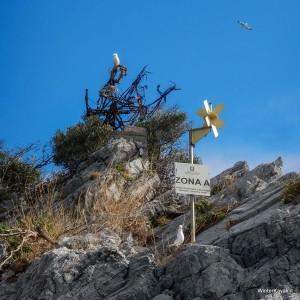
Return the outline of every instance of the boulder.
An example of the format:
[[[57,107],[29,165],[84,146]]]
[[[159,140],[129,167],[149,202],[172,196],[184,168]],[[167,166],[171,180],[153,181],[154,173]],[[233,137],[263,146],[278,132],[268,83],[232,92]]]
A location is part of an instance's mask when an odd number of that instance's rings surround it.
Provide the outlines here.
[[[228,250],[216,246],[195,244],[189,247],[184,251],[178,254],[173,260],[168,263],[160,270],[159,283],[162,290],[168,289],[173,291],[176,296],[175,299],[195,299],[197,296],[200,299],[219,299],[226,294],[236,292],[241,281],[244,277],[244,269],[232,259]]]
[[[103,230],[97,235],[90,234],[83,236],[76,236],[64,239],[58,244],[56,248],[45,253],[27,269],[25,273],[20,276],[17,282],[18,289],[12,299],[121,299],[150,299],[158,293],[158,283],[154,273],[155,267],[153,261],[153,257],[146,254],[140,254],[132,255],[129,260],[120,249],[122,241],[115,233],[109,230]]]

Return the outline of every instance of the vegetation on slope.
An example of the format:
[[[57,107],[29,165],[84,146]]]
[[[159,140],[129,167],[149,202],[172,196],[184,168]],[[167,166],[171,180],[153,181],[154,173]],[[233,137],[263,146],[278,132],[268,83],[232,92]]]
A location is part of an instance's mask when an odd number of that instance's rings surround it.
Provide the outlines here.
[[[104,125],[98,116],[90,116],[88,117],[83,117],[83,121],[77,123],[76,125],[68,127],[65,132],[57,130],[54,137],[52,139],[53,160],[56,165],[63,167],[72,174],[75,173],[77,166],[82,162],[88,159],[88,158],[95,150],[104,145],[112,129],[109,125]]]

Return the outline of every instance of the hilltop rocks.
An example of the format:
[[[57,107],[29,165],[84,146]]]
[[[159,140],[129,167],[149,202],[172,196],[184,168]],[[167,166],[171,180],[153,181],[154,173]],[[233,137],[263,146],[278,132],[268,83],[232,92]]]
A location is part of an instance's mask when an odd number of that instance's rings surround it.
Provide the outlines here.
[[[235,204],[234,208],[220,221],[197,235],[195,244],[186,244],[179,247],[173,253],[163,251],[176,233],[179,224],[184,224],[187,243],[189,239],[190,211],[175,195],[173,191],[154,197],[156,188],[160,182],[157,174],[149,171],[147,158],[143,156],[142,145],[131,139],[118,138],[110,141],[105,147],[96,151],[89,160],[79,166],[76,174],[61,189],[61,193],[65,195],[55,203],[69,207],[77,200],[87,212],[95,208],[96,200],[101,204],[106,196],[115,204],[125,199],[141,198],[139,211],[148,222],[151,217],[166,216],[169,221],[154,229],[155,243],[144,248],[138,243],[131,231],[121,236],[107,228],[61,239],[53,249],[45,253],[21,274],[12,274],[9,269],[1,274],[0,289],[0,298],[9,300],[58,299],[90,299],[129,300],[133,299],[176,300],[221,300],[292,299],[300,290],[300,204],[282,204],[282,192],[285,184],[290,180],[299,176],[295,173],[282,175],[282,162],[281,158],[250,170],[246,162],[239,162],[211,180],[213,195],[210,199],[213,208],[219,205],[225,207]],[[7,255],[8,245],[0,238],[0,258]],[[273,298],[273,293],[276,289],[284,292],[284,298]],[[100,214],[92,220],[97,226],[103,220],[99,217],[102,212],[100,207]],[[129,214],[130,219],[136,217]]]
[[[65,183],[60,192],[65,198],[58,203],[68,206],[78,202],[79,198],[85,205],[90,206],[90,202],[92,202],[100,189],[104,189],[116,200],[126,194],[127,197],[138,197],[146,201],[153,197],[155,190],[160,183],[160,180],[157,174],[153,172],[148,172],[149,163],[146,157],[145,151],[141,156],[140,143],[132,140],[128,140],[123,138],[111,139],[108,144],[93,153],[88,160],[80,164],[76,174],[69,180]]]
[[[84,185],[90,182],[92,178],[97,176],[100,177],[107,173],[108,169],[116,168],[119,165],[123,170],[126,166],[128,172],[135,175],[137,178],[148,166],[148,162],[140,157],[139,153],[139,149],[135,142],[120,138],[119,140],[111,139],[107,145],[96,151],[92,154],[88,160],[80,164],[74,177],[67,182],[62,189],[62,193],[68,196],[71,194],[75,194]]]
[[[282,160],[280,156],[274,162],[267,164],[262,164],[250,171],[246,162],[239,162],[234,165],[233,168],[226,170],[211,180],[212,191],[213,197],[213,201],[220,202],[224,204],[231,204],[235,202],[240,202],[244,199],[249,197],[252,195],[265,189],[269,184],[282,176]]]

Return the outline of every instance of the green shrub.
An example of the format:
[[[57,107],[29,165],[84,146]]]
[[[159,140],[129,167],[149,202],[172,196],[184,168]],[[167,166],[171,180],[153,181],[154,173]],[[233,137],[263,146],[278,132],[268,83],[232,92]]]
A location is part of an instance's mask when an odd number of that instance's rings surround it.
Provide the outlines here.
[[[125,173],[127,171],[126,166],[127,165],[123,162],[119,162],[121,163],[118,163],[115,167],[116,170],[121,173]]]
[[[191,122],[187,120],[187,115],[184,111],[183,113],[178,107],[174,106],[166,109],[162,107],[154,114],[138,125],[146,128],[147,132],[148,148],[148,152],[152,170],[156,171],[160,178],[161,182],[160,188],[158,192],[162,192],[173,187],[173,181],[169,174],[174,173],[174,161],[179,162],[189,162],[189,156],[188,151],[182,149],[181,140],[185,134],[191,129]],[[200,162],[199,158],[195,157],[194,163]]]
[[[66,133],[58,130],[52,140],[53,159],[55,164],[66,168],[69,172],[74,173],[79,164],[89,158],[90,154],[94,152],[96,149],[105,144],[112,129],[109,125],[105,125],[97,116],[91,116],[87,117],[83,117],[83,122],[78,123],[74,126],[67,128]]]
[[[34,164],[23,158],[24,154],[27,152],[26,148],[16,151],[3,150],[2,143],[0,143],[0,183],[2,187],[0,194],[0,200],[10,196],[12,192],[24,193],[25,189],[39,182],[41,173],[35,166]]]
[[[161,226],[165,226],[165,225],[169,224],[170,220],[167,216],[163,215],[159,215],[161,216],[152,216],[150,220],[153,227]]]
[[[191,127],[190,121],[187,121],[187,114],[181,111],[175,106],[164,110],[162,109],[158,111],[151,117],[139,125],[147,128],[148,145],[148,149],[149,157],[157,159],[161,157],[164,153],[168,152],[178,144],[180,139]]]
[[[3,223],[0,223],[0,234],[1,234],[3,239],[8,243],[8,251],[11,251],[18,247],[19,242],[19,239],[17,235],[9,235],[10,231],[10,227],[7,225]]]
[[[211,195],[215,195],[219,193],[223,188],[222,185],[216,185],[212,187],[211,190]]]
[[[196,219],[197,230],[195,231],[199,232],[204,230],[218,223],[225,218],[228,214],[230,212],[239,205],[235,202],[231,204],[226,206],[218,206],[206,212]]]
[[[198,212],[203,214],[204,213],[208,212],[211,207],[211,205],[212,205],[210,201],[206,199],[202,199],[202,200],[195,202],[195,208]]]
[[[213,210],[206,213],[200,217],[196,219],[196,222],[199,227],[200,231],[204,230],[216,224],[223,219],[224,219],[228,212],[228,211],[227,207],[218,207],[214,209]]]
[[[300,177],[299,176],[298,178],[291,180],[285,185],[282,196],[283,197],[283,201],[285,204],[290,203],[294,203],[299,202],[296,200],[300,200],[300,199],[297,199],[300,197]],[[298,195],[299,197],[297,197]]]
[[[8,189],[1,189],[0,192],[0,201],[5,200],[11,199],[12,195],[12,191],[11,193]]]
[[[126,167],[126,163],[125,162],[121,162],[119,163],[115,166],[115,168],[123,177],[124,178],[125,178],[128,183],[133,181],[134,179],[133,175],[132,177],[129,171]]]

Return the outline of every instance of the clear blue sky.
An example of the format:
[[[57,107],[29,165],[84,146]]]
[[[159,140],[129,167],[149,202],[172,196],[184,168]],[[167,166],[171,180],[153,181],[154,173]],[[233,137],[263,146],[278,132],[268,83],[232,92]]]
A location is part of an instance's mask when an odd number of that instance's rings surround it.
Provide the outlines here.
[[[47,143],[54,135],[56,130],[62,130],[77,123],[85,112],[84,99],[85,88],[89,89],[90,97],[96,101],[100,87],[107,81],[112,63],[112,54],[117,51],[122,63],[128,67],[128,74],[119,89],[126,88],[145,64],[152,74],[148,76],[149,100],[153,100],[157,83],[166,89],[172,80],[183,90],[172,93],[168,99],[169,105],[178,104],[182,110],[187,112],[195,127],[201,126],[203,122],[195,113],[203,104],[203,100],[207,99],[215,105],[220,102],[226,107],[219,117],[226,122],[217,139],[210,134],[196,145],[196,153],[209,167],[212,176],[241,160],[247,160],[251,168],[263,162],[271,162],[281,155],[284,162],[284,172],[300,171],[300,75],[300,0],[254,0],[250,1],[236,0],[185,1],[181,0],[124,1],[94,0],[0,0],[0,87],[1,93],[0,138],[4,140],[6,147],[24,146],[32,142]],[[250,32],[238,25],[237,20],[246,22],[254,29]]]

